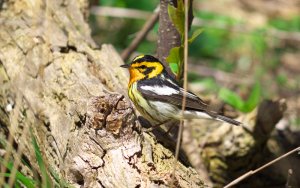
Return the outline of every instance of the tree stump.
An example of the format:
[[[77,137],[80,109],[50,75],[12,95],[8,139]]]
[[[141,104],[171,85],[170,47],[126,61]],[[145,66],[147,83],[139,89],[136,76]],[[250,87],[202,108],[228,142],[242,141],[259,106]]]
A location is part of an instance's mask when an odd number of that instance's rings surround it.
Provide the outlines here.
[[[170,186],[174,158],[172,152],[157,142],[151,134],[141,132],[133,109],[127,97],[127,89],[128,73],[119,67],[123,62],[111,45],[103,45],[99,49],[90,36],[90,30],[85,18],[88,8],[88,1],[67,0],[63,1],[18,0],[1,2],[0,23],[0,81],[1,85],[0,96],[0,109],[1,137],[7,139],[11,134],[16,148],[23,148],[22,152],[28,159],[32,166],[36,168],[34,152],[31,142],[32,138],[29,133],[30,128],[37,139],[47,165],[55,170],[60,176],[75,186],[94,187],[143,187],[158,186],[165,187]],[[203,183],[194,169],[177,162],[177,169],[175,177],[175,186],[186,187],[202,187]],[[22,171],[27,171],[25,166]]]

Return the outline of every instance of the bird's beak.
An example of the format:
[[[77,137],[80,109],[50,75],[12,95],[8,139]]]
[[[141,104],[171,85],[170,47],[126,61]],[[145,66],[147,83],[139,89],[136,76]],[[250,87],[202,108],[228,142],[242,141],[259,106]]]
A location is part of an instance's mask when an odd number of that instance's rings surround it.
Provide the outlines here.
[[[128,64],[123,64],[125,65],[121,65],[120,67],[125,68],[129,68],[131,66]]]

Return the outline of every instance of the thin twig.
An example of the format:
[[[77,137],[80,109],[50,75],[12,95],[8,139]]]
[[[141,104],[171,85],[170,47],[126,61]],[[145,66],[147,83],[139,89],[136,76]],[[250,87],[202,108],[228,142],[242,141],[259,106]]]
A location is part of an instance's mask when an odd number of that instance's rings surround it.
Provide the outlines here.
[[[153,27],[158,20],[159,16],[159,5],[154,11],[154,12],[151,17],[147,21],[144,25],[143,27],[138,33],[134,39],[128,47],[122,52],[121,56],[124,61],[128,59],[132,53],[133,52],[135,51],[138,46],[141,42],[146,36]]]
[[[11,132],[8,137],[8,142],[7,140],[5,148],[6,152],[4,156],[4,158],[1,165],[1,174],[4,174],[7,168],[5,165],[8,164],[9,161],[12,153],[13,148],[11,143],[13,143],[13,138],[12,134],[14,134],[14,132]],[[4,176],[1,176],[0,179],[0,185],[4,185],[5,181],[4,183]],[[10,121],[11,123],[11,118]]]
[[[293,173],[293,171],[294,170],[290,169],[288,171],[287,181],[285,187],[286,188],[292,188],[292,187],[291,184],[290,186]]]
[[[12,111],[9,117],[10,127],[11,128],[8,136],[8,141],[6,142],[6,146],[5,148],[6,152],[3,160],[1,166],[1,173],[3,174],[5,173],[7,168],[5,165],[7,165],[11,159],[10,157],[12,156],[13,151],[14,147],[13,149],[14,136],[15,136],[18,125],[18,120],[20,109],[20,104],[22,100],[20,95],[17,95],[15,104],[16,108]],[[1,176],[0,179],[0,185],[4,185],[4,176]]]
[[[188,66],[187,68],[188,60],[188,30],[189,26],[188,19],[188,14],[189,0],[185,0],[184,3],[185,16],[184,35],[184,65],[183,70],[184,68],[183,81],[183,86],[184,90],[187,90],[187,72]],[[183,94],[182,107],[182,118],[180,119],[180,123],[178,132],[178,136],[176,145],[176,149],[172,177],[173,182],[172,185],[175,186],[174,184],[175,176],[176,166],[178,159],[181,142],[182,135],[183,131],[183,126],[184,128],[183,121],[184,123],[183,118],[182,120],[186,105],[186,93]]]
[[[90,11],[91,13],[91,14],[99,16],[106,16],[123,18],[138,19],[149,19],[149,18],[152,14],[151,12],[138,10],[136,9],[120,8],[112,7],[96,6],[92,6]]]
[[[20,144],[17,149],[14,160],[13,161],[13,167],[10,173],[10,177],[8,183],[9,186],[7,187],[11,188],[14,187],[16,175],[21,159],[20,158],[22,157],[20,157],[23,151],[24,147]],[[11,127],[15,127],[16,130],[18,126],[18,113],[20,113],[19,110],[20,107],[15,110],[18,110],[14,112],[17,113],[13,115],[13,119],[10,118]],[[27,133],[28,128],[24,128],[23,133],[21,136],[20,141],[20,143],[24,142],[25,144],[26,140]],[[23,95],[19,93],[17,97],[17,101],[16,105],[17,105],[21,106],[22,96]],[[13,145],[12,141],[8,144]],[[15,136],[15,132],[13,136],[12,134],[12,137]]]
[[[296,148],[275,159],[255,170],[252,170],[244,174],[238,178],[234,180],[225,186],[224,188],[228,188],[233,186],[237,184],[243,180],[251,176],[267,167],[288,156],[288,155],[292,155],[290,154],[297,152],[295,151],[300,151],[300,147]]]

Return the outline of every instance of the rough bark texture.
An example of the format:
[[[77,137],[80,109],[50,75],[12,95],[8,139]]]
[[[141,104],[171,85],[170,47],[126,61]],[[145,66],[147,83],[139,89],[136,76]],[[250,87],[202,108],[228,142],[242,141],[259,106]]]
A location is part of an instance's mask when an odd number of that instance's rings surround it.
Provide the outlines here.
[[[177,0],[160,0],[160,4],[159,23],[159,31],[157,45],[157,55],[160,60],[164,63],[166,63],[166,59],[168,56],[170,51],[173,47],[177,47],[181,45],[181,37],[179,33],[174,25],[170,19],[168,12],[168,7],[169,3],[172,6],[177,7]],[[193,18],[193,14],[192,7],[193,1],[191,0],[188,2],[190,3],[189,14],[189,26],[190,28]]]
[[[162,62],[166,63],[166,58],[168,57],[170,49],[174,47],[182,45],[181,44],[181,40],[179,32],[176,29],[174,25],[170,19],[168,13],[168,7],[169,3],[174,1],[164,0],[160,0],[160,4],[159,25],[159,31],[157,49],[157,53],[158,57]],[[174,3],[173,6],[175,6]]]
[[[156,142],[153,136],[141,132],[132,107],[126,97],[126,88],[128,77],[125,70],[118,68],[123,62],[111,45],[103,45],[100,50],[90,37],[90,30],[84,18],[88,6],[87,1],[73,0],[34,1],[18,0],[14,1],[5,1],[1,8],[0,17],[0,118],[2,138],[12,134],[17,147],[23,148],[23,153],[35,167],[35,158],[28,129],[31,127],[44,155],[47,164],[54,169],[61,176],[76,186],[93,187],[147,187],[159,185],[164,188],[170,184],[173,161],[173,152]],[[204,186],[195,170],[178,162],[176,176],[175,185],[183,187],[199,187]]]

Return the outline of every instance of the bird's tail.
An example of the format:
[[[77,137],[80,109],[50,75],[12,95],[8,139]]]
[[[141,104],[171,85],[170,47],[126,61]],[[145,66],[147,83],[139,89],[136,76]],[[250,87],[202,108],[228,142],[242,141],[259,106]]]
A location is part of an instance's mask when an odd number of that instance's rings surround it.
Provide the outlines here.
[[[225,116],[219,115],[217,115],[216,118],[217,120],[225,122],[230,124],[238,126],[243,124],[240,122]]]
[[[221,115],[220,115],[216,112],[212,111],[208,111],[202,112],[204,111],[199,112],[201,111],[196,111],[196,118],[198,118],[213,119],[224,122],[234,125],[238,126],[243,124],[242,123],[231,118]],[[194,117],[193,115],[192,119]]]

